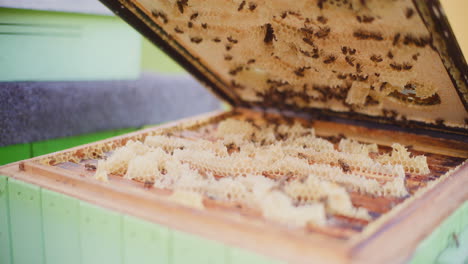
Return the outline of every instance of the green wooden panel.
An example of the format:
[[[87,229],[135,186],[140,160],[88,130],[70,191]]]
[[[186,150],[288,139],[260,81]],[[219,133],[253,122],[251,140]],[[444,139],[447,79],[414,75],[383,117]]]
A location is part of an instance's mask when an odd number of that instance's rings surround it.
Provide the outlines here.
[[[468,225],[464,231],[457,235],[458,245],[454,240],[449,247],[442,252],[438,257],[436,262],[442,264],[454,264],[458,263],[460,264],[464,264],[468,263]]]
[[[29,144],[19,144],[15,145],[12,145],[8,146],[0,147],[0,165],[2,165],[6,164],[20,160],[27,159],[31,157],[31,145]]]
[[[464,229],[468,227],[468,200],[446,219],[425,239],[420,243],[414,253],[410,263],[415,264],[435,263],[440,254],[446,249],[454,246],[454,241],[453,234],[460,234]],[[462,260],[459,259],[450,259],[454,264]],[[453,257],[459,256],[456,254],[449,255]]]
[[[42,189],[42,207],[45,255],[48,264],[61,264],[65,263],[70,264],[77,264],[81,263],[80,242],[79,219],[79,207],[80,209],[79,201],[75,199],[56,192],[50,191],[46,189]]]
[[[229,248],[228,252],[229,264],[270,264],[283,263],[277,260],[273,260],[262,255],[257,254],[250,251],[238,248]]]
[[[91,264],[116,264],[123,263],[122,244],[122,216],[119,214],[84,202],[80,202],[80,219],[81,241],[81,251],[82,263]]]
[[[221,243],[209,240],[187,233],[181,232],[177,230],[171,230],[172,248],[171,249],[171,263],[175,264],[190,263],[201,263],[205,264],[214,263],[227,263],[228,258],[227,253],[227,247]]]
[[[165,227],[161,226],[145,221],[129,216],[124,216],[123,220],[124,230],[124,263],[129,264],[136,263],[140,264],[151,263],[169,263],[169,230]]]
[[[79,80],[134,79],[138,77],[140,70],[141,36],[118,17],[29,10],[4,8],[0,8],[0,49],[3,53],[0,57],[0,81]]]
[[[11,250],[9,218],[8,197],[8,177],[0,175],[0,263],[6,264],[10,264],[12,260],[11,259]]]
[[[10,218],[10,222],[13,259],[15,264],[29,264],[33,263],[38,264],[45,263],[43,245],[41,207],[41,193],[39,187],[10,178],[8,181]]]

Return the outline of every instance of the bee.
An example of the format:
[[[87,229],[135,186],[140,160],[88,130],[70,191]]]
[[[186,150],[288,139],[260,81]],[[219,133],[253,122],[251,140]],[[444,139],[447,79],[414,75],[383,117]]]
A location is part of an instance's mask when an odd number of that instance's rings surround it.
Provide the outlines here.
[[[378,105],[379,103],[379,102],[370,96],[368,95],[366,98],[365,106],[366,104],[366,106],[373,105]]]
[[[401,34],[399,33],[398,33],[394,36],[392,44],[394,47],[398,42],[400,38]]]
[[[181,14],[182,13],[183,15],[184,11],[184,6],[187,7],[188,7],[188,0],[178,0],[176,3],[178,8]]]
[[[303,33],[307,34],[312,35],[314,32],[312,28],[307,27],[303,27],[300,29]]]
[[[190,20],[194,20],[198,17],[199,13],[197,12],[194,13],[190,16]]]
[[[344,161],[342,159],[338,159],[338,162],[341,168],[345,173],[350,171],[351,170],[349,165]]]
[[[367,81],[368,79],[368,75],[362,75],[358,74],[357,76],[357,80],[360,81]]]
[[[185,33],[183,32],[185,31],[181,30],[177,25],[174,29],[175,32],[181,34]]]
[[[408,70],[412,69],[413,66],[408,63],[404,62],[402,66],[404,70]]]
[[[347,75],[342,73],[339,73],[337,76],[338,79],[342,79],[342,80],[347,78]]]
[[[327,0],[318,0],[317,5],[319,8],[319,9],[323,9],[323,3]]]
[[[329,21],[328,20],[326,17],[322,16],[318,16],[317,19],[317,21],[323,24],[325,24]]]
[[[383,40],[382,34],[378,32],[373,32],[361,30],[357,30],[359,31],[355,31],[353,34],[354,37],[361,40],[365,40],[370,39],[379,41]]]
[[[249,3],[249,9],[250,11],[254,11],[256,9],[257,5],[258,4],[253,3]]]
[[[375,18],[370,16],[363,15],[362,17],[360,16],[355,17],[357,18],[358,22],[363,23],[372,23],[370,22],[374,21]]]
[[[95,165],[87,163],[86,165],[85,163],[85,169],[88,171],[95,171],[97,169]]]
[[[422,37],[424,36],[419,37],[415,37],[409,34],[410,35],[406,35],[404,39],[404,44],[407,45],[413,44],[418,47],[424,47],[432,42],[430,37]]]
[[[439,118],[435,120],[436,125],[441,126],[445,125],[444,124],[444,120],[440,118]]]
[[[393,63],[390,64],[390,68],[391,67],[395,70],[401,71],[402,70],[410,70],[412,67],[413,66],[409,64],[405,62],[406,63],[401,64]]]
[[[384,116],[390,119],[396,119],[394,118],[398,116],[398,113],[396,111],[392,110],[382,109],[382,112]]]
[[[399,71],[403,70],[402,69],[402,66],[396,63],[390,63],[389,66],[393,69]]]
[[[227,150],[229,155],[230,155],[235,152],[239,152],[240,151],[240,147],[234,144],[235,143],[231,143],[227,145],[226,146]]]
[[[238,83],[233,80],[231,80],[231,86],[234,88],[243,89],[246,88],[242,85]]]
[[[237,10],[240,11],[243,9],[246,3],[246,1],[242,1]]]
[[[383,82],[380,86],[379,90],[382,91],[385,89],[388,83],[387,82]]]
[[[414,15],[414,10],[411,8],[407,8],[406,12],[405,13],[406,18],[409,19]]]
[[[230,55],[226,55],[225,54],[224,59],[228,61],[232,60],[233,57]]]
[[[161,18],[161,19],[165,25],[166,24],[168,23],[168,19],[166,14],[165,13],[161,11],[154,10],[153,9],[152,14],[155,18]]]
[[[299,77],[304,77],[304,74],[305,70],[309,69],[312,67],[308,67],[304,66],[305,67],[301,67],[295,70],[294,73],[295,74]]]
[[[356,66],[356,70],[358,73],[362,72],[362,70],[363,66],[359,63],[357,63]]]
[[[239,41],[235,39],[231,36],[227,37],[227,40],[232,43],[235,44],[239,43],[237,42]]]
[[[379,55],[373,55],[369,58],[373,61],[377,63],[380,62],[384,61],[383,60],[382,57]]]
[[[194,37],[190,38],[190,41],[196,44],[197,44],[201,43],[203,39],[200,37]]]
[[[323,62],[323,63],[328,64],[329,64],[335,61],[336,60],[336,56],[332,55],[329,55]]]
[[[364,39],[368,39],[369,37],[369,35],[368,34],[363,32],[364,31],[356,31],[358,32],[354,32],[353,35],[355,37],[362,40]]]
[[[207,29],[208,26],[207,23],[202,23],[201,25],[203,29]]]
[[[388,51],[387,56],[388,58],[393,59],[394,57],[393,53],[391,52],[393,51]]]
[[[309,38],[303,38],[302,40],[307,44],[313,47],[315,47],[315,45],[313,41]]]
[[[345,56],[348,52],[348,48],[346,46],[342,46],[341,49],[342,52]]]
[[[153,187],[154,185],[154,181],[152,180],[145,180],[143,187],[146,189],[149,189]]]
[[[18,166],[19,170],[21,171],[25,171],[25,163],[24,162],[20,162]]]
[[[221,42],[221,39],[217,37],[212,40],[217,43]]]
[[[314,48],[312,52],[302,50],[301,48],[300,52],[305,56],[310,57],[315,59],[319,57],[319,53],[318,48]]]
[[[239,72],[243,70],[243,66],[239,66],[229,71],[230,76],[231,75],[235,75]]]
[[[347,56],[346,55],[345,60],[349,65],[353,67],[355,66],[354,64],[355,58],[353,57]]]
[[[269,23],[267,23],[266,25],[265,23],[266,31],[264,39],[264,42],[268,44],[271,43],[272,43],[273,40],[277,41],[276,36],[274,33],[274,30],[271,24]]]
[[[318,38],[324,38],[328,36],[331,30],[329,27],[322,27],[324,28],[319,28],[319,31],[315,33],[315,36]]]

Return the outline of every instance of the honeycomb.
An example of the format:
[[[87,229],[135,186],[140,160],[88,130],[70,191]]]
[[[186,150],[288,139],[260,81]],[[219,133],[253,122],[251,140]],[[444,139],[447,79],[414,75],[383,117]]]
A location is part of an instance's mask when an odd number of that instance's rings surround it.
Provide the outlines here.
[[[392,146],[393,150],[392,150],[391,154],[383,155],[378,158],[378,161],[384,164],[400,164],[404,167],[405,171],[412,173],[425,174],[429,173],[429,168],[427,162],[426,157],[422,156],[410,157],[410,152],[403,146],[399,144],[393,144]]]
[[[299,181],[293,181],[288,183],[284,188],[285,193],[293,199],[295,203],[300,205],[312,203],[316,203],[316,201],[324,201],[325,206],[329,212],[336,213],[351,217],[369,220],[370,217],[366,209],[362,208],[355,208],[352,204],[351,200],[345,188],[334,183],[320,180],[314,177],[309,176],[303,182]]]
[[[416,121],[451,127],[466,128],[467,112],[444,66],[431,34],[423,22],[413,1],[409,0],[297,0],[293,2],[285,0],[201,0],[179,1],[149,0],[122,1],[123,4],[135,3],[158,27],[155,31],[213,80],[233,102],[245,106],[304,111],[326,109],[338,112],[349,112],[382,117],[399,122]],[[235,130],[246,134],[251,127],[240,124]],[[232,142],[240,139],[233,137]]]
[[[257,210],[266,220],[276,222],[290,227],[325,226],[331,214],[369,222],[373,218],[367,209],[353,203],[351,193],[376,197],[393,197],[397,199],[406,197],[409,193],[405,184],[405,173],[429,174],[426,157],[420,155],[414,156],[403,146],[393,143],[390,153],[380,153],[377,144],[367,144],[343,138],[336,142],[317,136],[314,129],[297,122],[286,124],[276,124],[269,122],[256,122],[232,117],[224,120],[202,133],[200,137],[195,137],[196,132],[180,132],[149,135],[139,140],[129,140],[123,145],[108,153],[107,159],[99,159],[94,178],[105,181],[112,175],[134,180],[156,188],[170,190],[169,200],[191,208],[204,209],[204,198],[223,202]]]

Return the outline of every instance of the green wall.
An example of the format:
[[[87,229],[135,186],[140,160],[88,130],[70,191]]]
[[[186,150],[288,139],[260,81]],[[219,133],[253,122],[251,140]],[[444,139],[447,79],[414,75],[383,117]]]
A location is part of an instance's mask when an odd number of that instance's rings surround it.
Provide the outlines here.
[[[181,73],[185,72],[185,70],[175,62],[169,56],[164,53],[158,48],[156,47],[150,42],[143,37],[142,44],[141,67],[143,71],[151,71],[168,74]]]
[[[136,79],[140,73],[141,38],[139,34],[119,18],[114,16],[105,16],[31,10],[0,8],[0,81],[34,81],[47,80],[51,81],[78,80]]]

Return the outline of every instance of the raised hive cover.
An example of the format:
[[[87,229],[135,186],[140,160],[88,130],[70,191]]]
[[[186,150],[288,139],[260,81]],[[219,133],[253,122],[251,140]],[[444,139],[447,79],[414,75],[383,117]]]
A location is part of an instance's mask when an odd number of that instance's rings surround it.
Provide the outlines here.
[[[384,0],[317,0],[313,1],[261,0],[101,0],[151,40],[157,44],[224,99],[236,106],[270,108],[305,113],[318,113],[404,125],[411,125],[466,134],[468,118],[468,67],[438,1]]]

